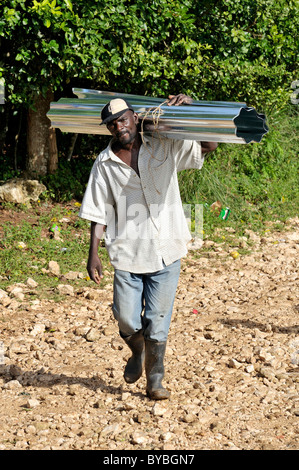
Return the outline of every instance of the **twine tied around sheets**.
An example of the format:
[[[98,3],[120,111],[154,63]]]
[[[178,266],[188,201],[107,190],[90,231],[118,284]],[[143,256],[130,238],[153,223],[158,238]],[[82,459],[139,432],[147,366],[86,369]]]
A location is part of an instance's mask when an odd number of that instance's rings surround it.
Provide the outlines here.
[[[153,124],[153,129],[158,137],[163,147],[164,147],[163,143],[163,139],[161,139],[158,128],[160,116],[163,114],[162,106],[170,101],[167,99],[159,105],[151,108],[147,110],[142,118],[141,123],[141,129],[140,133],[143,144],[150,154],[150,158],[148,162],[148,170],[152,177],[150,165],[151,159],[155,159],[160,161],[154,154],[154,149],[153,132],[152,135],[152,144],[150,150],[148,144],[144,138],[144,123],[146,119],[150,117]],[[162,194],[157,188],[153,176],[152,179],[155,189],[158,194]],[[138,115],[139,117],[144,113],[139,113]],[[161,162],[162,164],[165,160],[165,157]]]

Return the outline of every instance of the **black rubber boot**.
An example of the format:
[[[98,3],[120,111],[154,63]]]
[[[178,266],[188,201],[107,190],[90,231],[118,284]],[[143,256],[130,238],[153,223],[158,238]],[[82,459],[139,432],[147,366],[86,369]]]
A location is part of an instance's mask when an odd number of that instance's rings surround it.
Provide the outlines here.
[[[147,394],[151,399],[158,400],[168,399],[170,396],[170,392],[162,386],[162,381],[164,377],[164,359],[166,347],[166,342],[156,342],[148,340],[145,340],[145,367],[147,382]]]
[[[133,383],[137,381],[141,376],[143,371],[144,361],[144,341],[143,330],[139,330],[138,332],[128,337],[122,337],[131,350],[132,351],[132,355],[129,359],[125,368],[124,374],[124,378],[127,383]]]

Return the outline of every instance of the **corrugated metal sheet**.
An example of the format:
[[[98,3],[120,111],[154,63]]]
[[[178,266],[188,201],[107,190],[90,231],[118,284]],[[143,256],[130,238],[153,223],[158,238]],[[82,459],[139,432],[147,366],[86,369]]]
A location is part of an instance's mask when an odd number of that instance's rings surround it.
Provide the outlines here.
[[[177,139],[186,139],[202,141],[233,143],[241,143],[260,142],[262,138],[268,131],[265,115],[257,113],[255,109],[242,103],[215,101],[193,101],[192,105],[174,106],[168,106],[164,99],[137,95],[75,88],[72,92],[79,98],[62,98],[57,102],[53,102],[47,115],[51,121],[52,127],[57,128],[64,132],[105,135],[111,134],[105,125],[101,125],[101,111],[105,104],[113,98],[123,98],[129,101],[135,111],[140,117],[141,130],[147,135],[155,133]]]

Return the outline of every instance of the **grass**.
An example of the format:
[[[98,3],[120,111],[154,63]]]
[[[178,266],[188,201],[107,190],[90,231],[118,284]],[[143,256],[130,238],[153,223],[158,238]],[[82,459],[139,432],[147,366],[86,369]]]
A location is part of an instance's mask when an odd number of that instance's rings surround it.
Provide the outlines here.
[[[90,286],[92,282],[89,278],[86,269],[89,245],[89,222],[78,218],[78,203],[73,201],[66,204],[51,204],[44,202],[29,207],[12,207],[12,205],[4,205],[5,209],[14,214],[13,222],[9,221],[4,222],[0,234],[0,286],[3,290],[9,285],[26,282],[28,278],[33,278],[38,284],[30,298],[35,299],[35,293],[40,298],[47,298],[58,299],[57,290],[58,284],[71,284],[76,288]],[[50,260],[58,262],[60,269],[60,275],[56,276],[48,272],[48,266]],[[72,270],[81,273],[81,278],[70,281],[63,277]],[[101,255],[106,270],[111,270],[105,248],[100,247]],[[60,227],[59,240],[54,237],[51,229],[53,225]],[[106,276],[105,282],[110,280]]]

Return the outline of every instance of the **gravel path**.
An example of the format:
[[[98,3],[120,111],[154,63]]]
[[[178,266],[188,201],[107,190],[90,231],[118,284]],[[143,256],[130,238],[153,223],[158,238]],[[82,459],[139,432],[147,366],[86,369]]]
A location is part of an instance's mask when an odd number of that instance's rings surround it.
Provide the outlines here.
[[[254,244],[254,252],[234,259],[217,244],[209,253],[202,252],[198,259],[190,253],[184,262],[176,299],[166,355],[166,374],[164,383],[173,393],[168,401],[154,402],[145,396],[145,377],[132,385],[127,385],[121,376],[129,351],[120,338],[111,312],[112,281],[102,290],[93,285],[79,290],[73,289],[70,280],[67,284],[65,300],[59,303],[41,300],[30,301],[30,292],[34,291],[34,280],[0,292],[0,420],[1,424],[0,450],[84,449],[211,450],[237,449],[244,450],[297,450],[299,446],[299,323],[298,268],[299,226],[298,219],[291,219],[285,232],[262,237],[248,233]]]

